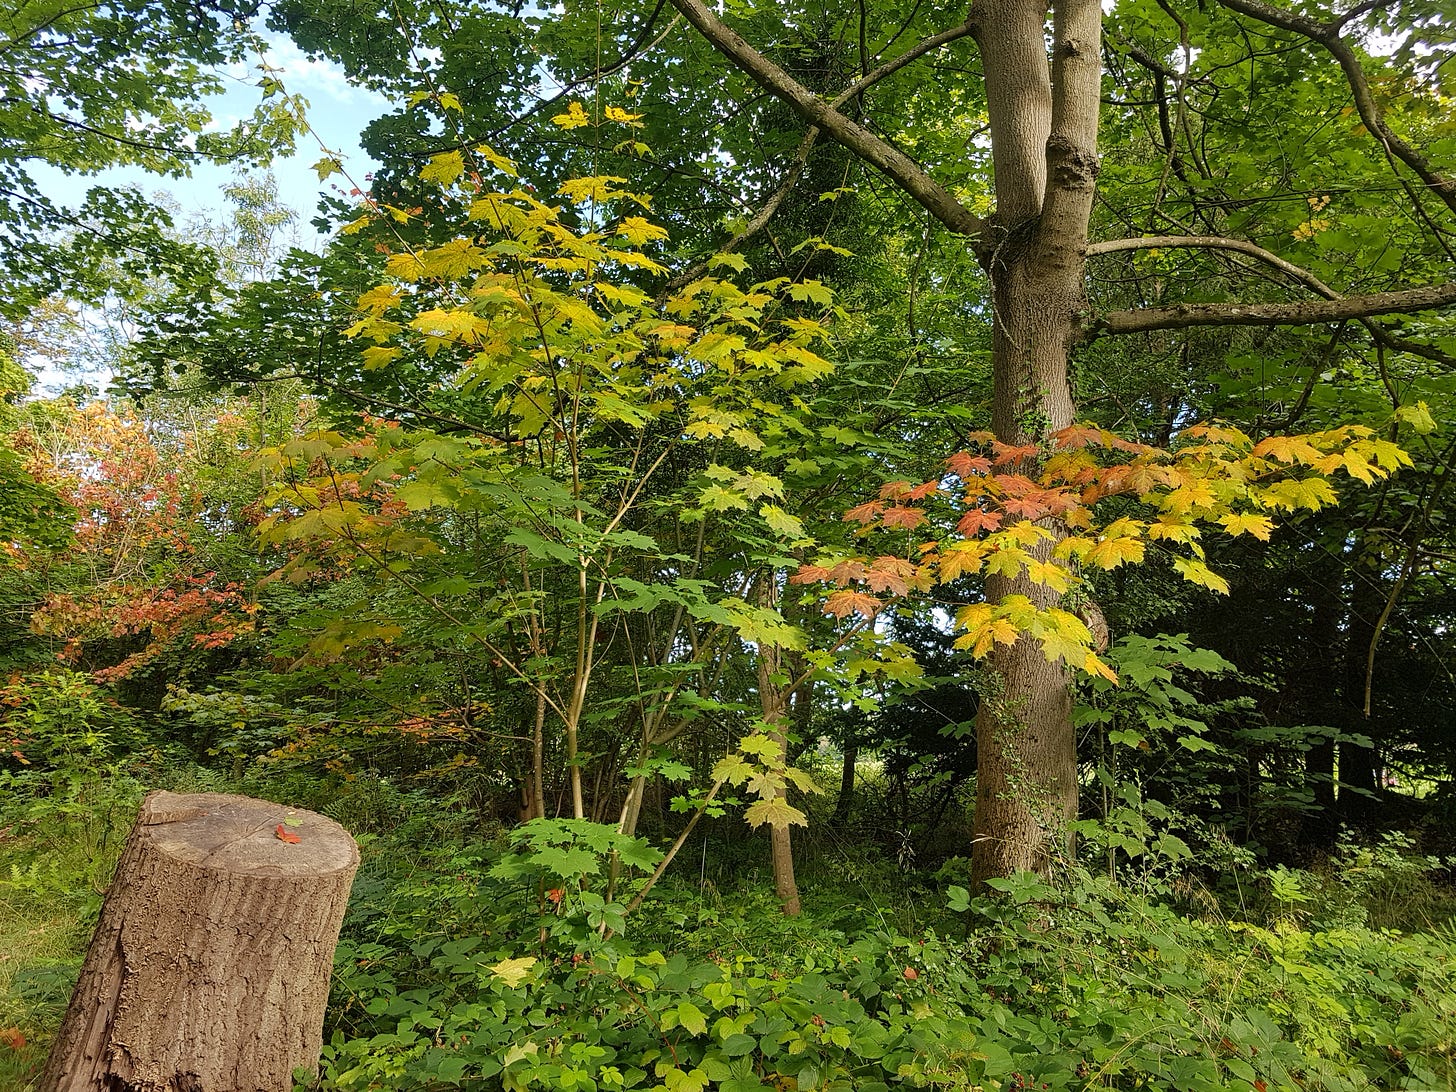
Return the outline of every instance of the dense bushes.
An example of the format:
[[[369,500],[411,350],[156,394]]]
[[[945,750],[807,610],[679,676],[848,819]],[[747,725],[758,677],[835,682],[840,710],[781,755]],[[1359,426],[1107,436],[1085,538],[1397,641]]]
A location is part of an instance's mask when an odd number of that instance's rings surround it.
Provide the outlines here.
[[[338,955],[320,1089],[808,1090],[881,1088],[1274,1090],[1429,1089],[1456,1085],[1456,995],[1448,981],[1456,947],[1442,865],[1401,836],[1348,845],[1313,871],[1248,869],[1202,885],[1177,862],[1146,862],[1121,874],[1121,886],[1071,867],[1052,886],[1027,875],[998,883],[990,898],[971,899],[952,860],[935,875],[896,867],[885,854],[827,840],[804,860],[806,914],[787,921],[753,871],[760,846],[732,817],[707,825],[684,852],[699,868],[672,871],[633,915],[621,915],[656,851],[590,822],[551,820],[507,831],[463,807],[365,775],[331,782],[280,766],[254,766],[240,783],[123,743],[130,728],[72,678],[5,691],[38,761],[5,773],[9,794],[0,806],[0,1087],[24,1088],[59,1017],[102,886],[140,792],[140,781],[269,795],[326,810],[360,833],[366,854]],[[39,709],[70,710],[65,726],[48,720]]]
[[[1445,1088],[1456,1082],[1456,1002],[1447,979],[1456,941],[1448,926],[1410,936],[1353,922],[1366,880],[1340,887],[1339,872],[1324,878],[1320,904],[1339,908],[1343,924],[1312,924],[1304,903],[1270,898],[1256,922],[1184,915],[1082,873],[1069,877],[1062,894],[1029,877],[1006,881],[991,899],[951,899],[961,910],[912,903],[877,908],[867,896],[889,900],[889,886],[817,883],[804,919],[789,924],[737,893],[729,910],[713,890],[684,884],[663,888],[618,937],[593,927],[558,889],[491,878],[496,851],[435,847],[424,866],[381,852],[363,875],[340,952],[323,1088],[689,1089],[1060,1088],[1278,1089]],[[1300,885],[1316,890],[1314,876],[1283,873],[1283,894]],[[1421,868],[1387,861],[1393,872]]]

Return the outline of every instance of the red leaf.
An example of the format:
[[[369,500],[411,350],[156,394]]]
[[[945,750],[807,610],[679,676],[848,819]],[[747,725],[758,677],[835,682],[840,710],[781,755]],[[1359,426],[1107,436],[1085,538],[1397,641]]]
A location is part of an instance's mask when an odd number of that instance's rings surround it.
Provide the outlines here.
[[[898,506],[890,509],[883,513],[882,522],[886,528],[903,528],[911,530],[920,525],[925,519],[924,513],[917,508]]]
[[[852,613],[858,613],[868,618],[874,618],[883,605],[881,600],[867,594],[851,591],[841,591],[828,596],[824,604],[824,612],[843,619]]]
[[[26,1045],[26,1039],[22,1032],[16,1027],[0,1029],[0,1043],[16,1051],[22,1050]]]
[[[275,835],[279,841],[289,844],[300,844],[301,838],[299,835],[288,830],[281,822],[276,828]]]
[[[994,531],[1002,524],[1002,517],[1000,513],[989,512],[979,508],[974,508],[965,513],[958,522],[957,529],[961,534],[968,536],[974,535],[982,531]]]
[[[829,570],[821,566],[806,564],[801,566],[799,570],[789,578],[790,584],[809,584],[827,580],[831,577]]]
[[[994,465],[999,466],[1015,463],[1034,458],[1040,453],[1040,446],[1036,444],[1014,446],[997,442],[992,445],[994,457]]]
[[[845,511],[843,518],[846,521],[855,521],[863,525],[871,524],[883,511],[886,505],[881,501],[869,501]]]
[[[949,457],[946,461],[947,468],[950,472],[963,480],[983,473],[989,469],[991,465],[990,460],[983,456],[973,456],[965,452],[959,452]]]
[[[1082,425],[1075,425],[1052,434],[1057,446],[1065,450],[1078,449],[1093,445],[1106,446],[1109,440],[1103,430],[1092,426]]]
[[[872,592],[890,591],[893,595],[902,596],[908,593],[907,578],[915,574],[916,566],[902,559],[887,555],[877,558],[866,573],[866,582]]]

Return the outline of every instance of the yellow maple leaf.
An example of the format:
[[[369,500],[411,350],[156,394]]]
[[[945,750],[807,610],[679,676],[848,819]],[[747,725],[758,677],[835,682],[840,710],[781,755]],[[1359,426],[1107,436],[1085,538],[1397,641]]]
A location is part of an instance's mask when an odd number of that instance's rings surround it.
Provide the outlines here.
[[[589,125],[590,120],[579,101],[571,101],[566,112],[552,117],[552,123],[560,127],[568,130]]]
[[[420,172],[420,180],[436,183],[443,187],[448,187],[465,172],[463,154],[458,149],[432,156],[429,162]]]
[[[1028,577],[1035,582],[1047,586],[1059,593],[1066,593],[1071,585],[1071,575],[1066,568],[1054,562],[1043,562],[1028,558],[1024,564]]]
[[[1086,561],[1103,569],[1111,570],[1127,562],[1135,563],[1143,561],[1145,550],[1144,544],[1140,540],[1127,537],[1104,539],[1092,547],[1086,554]]]
[[[1191,582],[1208,588],[1220,594],[1228,594],[1230,589],[1227,581],[1215,573],[1200,561],[1175,557],[1173,564],[1175,569]]]
[[[616,234],[636,246],[640,246],[649,241],[667,238],[669,233],[663,228],[648,221],[644,217],[632,216],[624,219],[617,229]]]
[[[506,958],[490,967],[493,976],[501,981],[510,988],[514,988],[520,985],[529,977],[531,969],[537,962],[536,957]]]
[[[1274,527],[1273,521],[1267,517],[1251,513],[1229,513],[1219,518],[1219,522],[1229,534],[1236,536],[1242,534],[1249,534],[1262,541],[1268,541]]]
[[[1255,457],[1268,456],[1285,463],[1299,462],[1309,464],[1318,460],[1322,453],[1303,436],[1270,436],[1255,445],[1250,454]]]

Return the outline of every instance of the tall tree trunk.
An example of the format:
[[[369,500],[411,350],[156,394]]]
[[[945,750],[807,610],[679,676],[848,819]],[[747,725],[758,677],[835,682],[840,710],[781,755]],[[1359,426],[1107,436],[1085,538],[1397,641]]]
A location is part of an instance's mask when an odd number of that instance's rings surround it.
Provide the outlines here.
[[[39,1084],[43,1092],[292,1092],[294,1068],[316,1069],[333,955],[359,854],[353,840],[338,824],[322,816],[240,796],[155,792],[148,796],[124,850],[63,1023]]]
[[[859,744],[857,733],[852,729],[844,741],[840,788],[832,818],[834,824],[843,824],[848,820],[853,800]]]
[[[1308,590],[1314,601],[1312,628],[1315,635],[1303,673],[1309,681],[1308,706],[1316,718],[1315,722],[1336,729],[1341,724],[1339,662],[1330,651],[1339,647],[1340,602],[1334,590],[1339,585],[1339,571],[1333,566],[1321,565],[1316,570],[1314,580]],[[1305,844],[1320,848],[1333,848],[1338,827],[1335,780],[1336,762],[1336,741],[1331,735],[1312,745],[1305,755],[1305,780],[1313,794],[1313,808],[1301,830],[1301,839]]]
[[[784,673],[787,669],[784,650],[780,646],[764,644],[758,648],[757,679],[762,717],[767,729],[766,734],[780,745],[780,763],[788,765],[789,684]],[[791,828],[785,824],[770,825],[771,859],[776,893],[785,915],[796,916],[801,912],[800,896],[796,881],[792,848]],[[770,571],[760,581],[759,604],[770,608],[777,605],[777,589],[774,582],[776,574]]]
[[[545,818],[544,768],[545,760],[545,747],[544,730],[547,708],[546,694],[543,690],[537,693],[532,736],[531,794],[530,813],[525,819]]]
[[[787,763],[788,748],[787,729],[788,716],[782,683],[775,680],[781,665],[780,649],[776,646],[764,646],[759,649],[758,679],[762,716],[768,729],[767,734],[780,745],[783,762]],[[796,880],[792,850],[791,828],[787,825],[771,825],[770,830],[771,858],[776,894],[786,915],[797,916],[802,908]]]
[[[1368,735],[1372,726],[1364,712],[1364,696],[1369,647],[1374,638],[1376,623],[1383,606],[1386,591],[1382,577],[1383,553],[1364,534],[1357,536],[1352,552],[1350,610],[1343,668],[1342,705],[1344,715],[1340,726],[1346,734]],[[1338,751],[1339,809],[1342,822],[1358,826],[1369,820],[1375,807],[1377,755],[1374,749],[1352,742],[1341,742]]]
[[[1068,375],[1071,351],[1078,335],[1077,314],[1086,307],[1083,280],[1088,227],[1098,165],[1096,144],[1100,86],[1100,8],[1095,0],[1068,0],[1055,12],[1050,68],[1044,46],[1045,5],[1027,0],[978,0],[972,13],[983,60],[992,137],[997,203],[991,246],[981,248],[993,289],[993,428],[1000,442],[1016,445],[1039,444],[1075,419]],[[1068,825],[1077,815],[1077,762],[1071,714],[1071,675],[1065,664],[1047,662],[1039,643],[1028,636],[993,652],[996,693],[984,695],[977,721],[978,785],[972,856],[975,882],[1021,870],[1046,871],[1057,855],[1070,847]],[[1055,606],[1061,596],[1027,578],[1024,571],[1013,578],[998,576],[987,579],[987,598],[994,602],[1014,593],[1027,596],[1039,609]],[[1056,541],[1043,540],[1033,553],[1047,561]],[[1044,522],[1056,536],[1063,528]]]

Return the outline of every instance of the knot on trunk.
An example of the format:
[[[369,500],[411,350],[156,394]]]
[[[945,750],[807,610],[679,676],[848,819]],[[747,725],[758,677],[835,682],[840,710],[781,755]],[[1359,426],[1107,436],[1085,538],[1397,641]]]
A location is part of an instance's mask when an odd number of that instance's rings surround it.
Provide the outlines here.
[[[1095,153],[1079,147],[1068,138],[1060,134],[1054,134],[1048,138],[1046,149],[1047,160],[1051,171],[1053,183],[1060,188],[1074,190],[1089,189],[1094,186],[1100,170],[1100,161]]]

